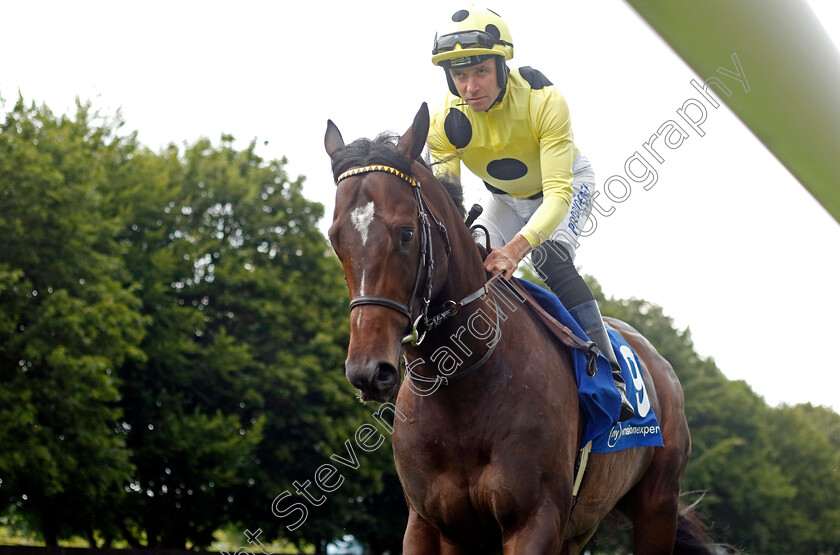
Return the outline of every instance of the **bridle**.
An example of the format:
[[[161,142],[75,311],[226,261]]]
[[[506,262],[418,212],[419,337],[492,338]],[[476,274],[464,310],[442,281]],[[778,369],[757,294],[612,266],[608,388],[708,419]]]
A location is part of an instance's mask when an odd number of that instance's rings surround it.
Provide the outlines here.
[[[350,301],[350,309],[362,305],[380,305],[396,310],[408,318],[410,328],[407,334],[402,340],[402,344],[420,345],[430,328],[428,316],[434,282],[435,260],[432,237],[431,222],[435,223],[443,238],[447,257],[452,251],[445,225],[432,213],[422,195],[420,182],[413,177],[393,167],[385,165],[369,165],[348,170],[339,175],[336,180],[336,185],[347,178],[371,172],[383,172],[397,176],[412,187],[417,204],[420,239],[420,254],[414,286],[408,304],[403,303],[387,297],[372,295],[360,295]],[[418,313],[415,317],[410,306],[419,292],[423,293]]]

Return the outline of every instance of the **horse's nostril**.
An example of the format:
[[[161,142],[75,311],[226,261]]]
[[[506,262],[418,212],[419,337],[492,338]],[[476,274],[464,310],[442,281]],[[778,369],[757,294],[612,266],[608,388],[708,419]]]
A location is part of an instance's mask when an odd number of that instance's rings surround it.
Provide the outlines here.
[[[376,381],[381,382],[393,382],[396,376],[397,372],[394,367],[389,364],[379,364],[379,371],[376,376]]]
[[[376,386],[382,389],[390,387],[397,381],[397,372],[393,365],[386,363],[381,363],[378,368],[378,372],[376,378]]]
[[[345,371],[347,379],[361,392],[361,400],[366,401],[371,400],[384,401],[393,396],[399,388],[400,382],[400,376],[398,370],[392,363],[381,361],[371,361],[363,365],[358,365],[348,362]]]

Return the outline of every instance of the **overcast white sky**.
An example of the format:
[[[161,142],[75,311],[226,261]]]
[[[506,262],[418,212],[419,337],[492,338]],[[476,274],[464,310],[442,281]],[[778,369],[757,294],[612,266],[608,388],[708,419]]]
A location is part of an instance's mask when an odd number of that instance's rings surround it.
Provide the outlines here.
[[[306,196],[325,205],[327,214],[321,228],[326,231],[332,213],[334,189],[322,140],[327,118],[334,119],[347,141],[386,130],[405,131],[422,101],[436,107],[446,90],[442,71],[428,62],[435,29],[463,3],[439,0],[407,3],[375,0],[335,3],[246,1],[242,2],[26,2],[0,0],[0,93],[9,105],[21,91],[27,101],[45,102],[57,113],[70,111],[76,95],[108,113],[120,108],[127,123],[151,149],[232,133],[243,145],[257,137],[264,158],[287,156],[289,175],[306,175]],[[577,265],[598,279],[609,296],[643,298],[661,305],[681,328],[690,326],[699,354],[713,357],[729,379],[744,379],[771,404],[809,402],[840,409],[840,369],[835,350],[840,310],[840,227],[725,106],[709,110],[702,137],[693,133],[678,149],[664,152],[656,185],[648,191],[638,185],[609,218],[599,217],[597,230],[578,251]],[[517,46],[512,66],[530,65],[544,72],[561,90],[570,105],[576,141],[595,166],[599,189],[610,175],[623,173],[624,163],[689,98],[701,98],[689,81],[698,77],[622,0],[577,2],[499,1],[487,5],[506,18]],[[840,42],[840,7],[836,0],[809,0],[836,44]],[[480,199],[483,189],[475,180],[467,180],[468,200]],[[731,59],[718,64],[731,69]]]

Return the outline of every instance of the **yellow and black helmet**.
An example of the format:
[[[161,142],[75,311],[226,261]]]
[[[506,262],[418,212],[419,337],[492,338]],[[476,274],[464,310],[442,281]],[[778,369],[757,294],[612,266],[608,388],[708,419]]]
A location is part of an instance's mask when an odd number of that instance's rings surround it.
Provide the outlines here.
[[[453,14],[449,23],[436,34],[432,54],[432,64],[445,67],[452,65],[474,65],[468,62],[478,63],[489,55],[501,56],[506,60],[513,59],[513,40],[507,25],[498,14],[488,9],[471,6],[467,9],[459,10]],[[474,57],[481,57],[477,62]]]
[[[432,63],[443,68],[445,72],[448,86],[453,95],[460,96],[449,72],[449,67],[465,67],[475,65],[491,57],[496,60],[496,72],[498,84],[503,91],[506,87],[509,71],[505,62],[513,57],[513,42],[508,26],[498,14],[488,9],[471,6],[467,9],[459,10],[452,15],[450,23],[436,34],[432,54]]]

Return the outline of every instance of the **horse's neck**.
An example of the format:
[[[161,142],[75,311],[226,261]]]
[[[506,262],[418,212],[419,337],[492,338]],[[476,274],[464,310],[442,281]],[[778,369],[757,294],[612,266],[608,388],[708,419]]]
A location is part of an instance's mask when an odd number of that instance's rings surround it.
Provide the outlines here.
[[[412,382],[400,395],[406,411],[419,410],[428,417],[424,425],[429,434],[445,433],[447,426],[464,429],[488,418],[504,418],[526,413],[547,389],[552,391],[551,398],[557,400],[560,406],[570,406],[574,401],[576,388],[573,373],[565,368],[560,345],[551,341],[531,314],[529,309],[504,282],[497,282],[485,297],[462,308],[455,316],[433,331],[421,346],[411,348],[408,353],[409,369],[426,379]],[[447,377],[436,386],[431,383],[439,377]]]

